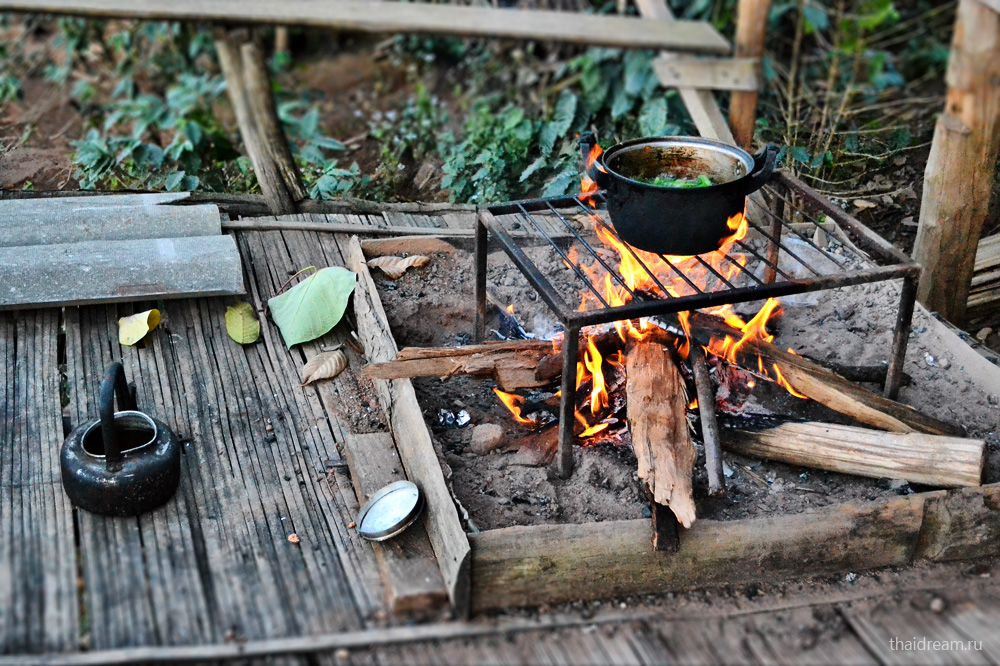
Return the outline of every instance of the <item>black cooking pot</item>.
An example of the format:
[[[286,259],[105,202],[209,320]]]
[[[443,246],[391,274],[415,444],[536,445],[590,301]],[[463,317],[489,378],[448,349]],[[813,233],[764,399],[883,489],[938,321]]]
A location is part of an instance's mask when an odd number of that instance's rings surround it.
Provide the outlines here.
[[[606,194],[608,212],[615,230],[624,241],[639,249],[662,254],[687,256],[715,251],[733,231],[726,222],[736,214],[744,212],[746,197],[762,187],[774,172],[778,149],[770,145],[755,157],[738,147],[717,141],[697,137],[669,136],[634,139],[611,147],[587,167],[587,173]],[[710,186],[689,188],[662,187],[640,182],[662,176],[692,180],[704,174],[714,183]],[[597,141],[589,131],[580,136],[581,150],[586,156]]]

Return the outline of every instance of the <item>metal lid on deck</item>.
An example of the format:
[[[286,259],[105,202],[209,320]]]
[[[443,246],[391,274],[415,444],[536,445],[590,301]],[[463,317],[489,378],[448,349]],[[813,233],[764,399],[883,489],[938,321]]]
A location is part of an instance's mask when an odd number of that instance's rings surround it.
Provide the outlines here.
[[[361,537],[371,541],[383,541],[400,534],[419,517],[424,505],[423,497],[416,485],[406,479],[389,484],[377,491],[361,509],[356,520],[358,533]]]

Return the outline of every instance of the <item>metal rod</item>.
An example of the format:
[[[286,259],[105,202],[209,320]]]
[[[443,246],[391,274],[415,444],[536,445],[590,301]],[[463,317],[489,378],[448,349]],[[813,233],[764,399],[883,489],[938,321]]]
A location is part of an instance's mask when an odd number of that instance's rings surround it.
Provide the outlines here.
[[[749,253],[765,264],[765,271],[769,270],[779,275],[788,280],[794,280],[795,278],[781,270],[777,263],[773,263],[758,252],[751,246],[739,240],[735,241],[743,250]],[[769,283],[766,278],[767,273],[765,272],[764,284],[770,284],[774,282],[774,277]],[[776,252],[781,249],[776,245],[774,245]],[[769,241],[769,249],[772,244]]]
[[[573,312],[548,280],[537,268],[506,231],[490,211],[480,211],[480,219],[500,242],[503,249],[537,292],[542,299],[556,315],[565,326],[567,319]]]
[[[759,233],[769,240],[772,240],[779,244],[781,250],[783,250],[791,257],[816,276],[822,275],[818,271],[805,261],[799,257],[786,246],[780,246],[780,236],[775,236],[766,231],[761,227],[752,222],[748,222],[748,226],[752,227]]]
[[[732,264],[736,266],[739,270],[747,275],[750,279],[758,284],[763,286],[764,282],[759,278],[745,265],[736,258],[724,253],[725,258]]]
[[[728,287],[731,289],[737,288],[731,282],[711,265],[707,262],[699,255],[694,255],[696,260],[713,274]]]
[[[570,224],[555,208],[550,205],[549,207],[554,214],[561,220],[566,227],[587,250],[602,266],[610,275],[614,279],[634,298],[635,294],[625,281],[599,254]],[[523,211],[525,215],[528,215],[527,211]]]
[[[812,239],[801,233],[795,228],[781,218],[778,218],[782,226],[787,228],[801,240],[823,254],[828,259],[839,267],[844,268],[845,264],[830,253],[816,245]],[[773,218],[777,216],[765,206],[752,198],[748,199],[757,206],[767,215]],[[785,251],[790,253],[789,249],[785,246]]]
[[[780,270],[779,266],[780,260],[780,242],[782,226],[782,222],[785,216],[785,200],[775,188],[774,193],[777,198],[777,209],[771,219],[769,231],[773,238],[768,240],[766,255],[767,255],[764,279],[765,283],[770,284],[774,282],[776,277],[776,272]],[[782,272],[782,275],[788,279],[787,275]]]
[[[660,259],[665,263],[693,289],[697,294],[704,294],[705,292],[701,289],[681,270],[662,254],[659,254]]]
[[[903,280],[901,292],[899,310],[893,336],[892,350],[884,387],[884,396],[893,400],[897,399],[902,378],[902,373],[916,298],[918,277],[908,277]]]
[[[607,308],[611,307],[596,286],[592,284],[586,275],[578,265],[571,261],[567,253],[563,251],[553,239],[541,227],[534,217],[523,208],[521,208],[522,215],[539,231],[562,258],[566,264],[576,273],[590,290],[601,302]]]
[[[576,373],[578,358],[580,327],[567,326],[564,333],[560,412],[559,417],[559,446],[557,462],[558,474],[560,478],[567,479],[572,475],[574,462],[576,391]]]
[[[695,382],[699,413],[702,429],[702,439],[704,443],[709,495],[721,495],[725,488],[719,433],[715,409],[715,397],[704,352],[698,343],[690,343],[689,358]]]
[[[486,294],[488,243],[488,229],[479,216],[477,216],[475,239],[475,257],[476,271],[474,293],[476,304],[473,337],[475,343],[482,343],[485,338],[486,314]]]

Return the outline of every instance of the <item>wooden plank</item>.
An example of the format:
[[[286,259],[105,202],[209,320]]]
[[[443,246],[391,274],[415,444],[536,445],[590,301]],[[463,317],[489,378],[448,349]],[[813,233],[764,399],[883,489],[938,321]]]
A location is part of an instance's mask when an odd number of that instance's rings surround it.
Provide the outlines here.
[[[55,199],[64,205],[54,206],[31,205],[43,200],[20,200],[0,201],[0,247],[82,242],[84,241],[146,239],[221,235],[221,221],[218,207],[212,204],[180,207],[151,204],[144,205],[94,204],[87,198],[74,198],[75,205],[64,204],[68,199]]]
[[[702,520],[680,534],[680,550],[671,554],[653,552],[649,545],[649,522],[644,520],[568,525],[505,528],[469,535],[473,548],[473,606],[476,611],[650,593],[711,584],[740,584],[765,578],[771,581],[797,576],[905,564],[911,560],[921,523],[923,497],[915,495],[867,506],[841,505],[796,515],[721,522]]]
[[[925,174],[919,226],[912,256],[924,269],[918,290],[918,299],[930,309],[940,312],[945,318],[960,324],[965,321],[969,287],[974,268],[977,245],[988,214],[997,156],[1000,149],[1000,95],[1000,14],[976,0],[959,0],[947,75],[948,86],[944,113],[938,118]]]
[[[373,545],[386,587],[390,610],[398,614],[429,615],[448,603],[448,595],[441,574],[425,531],[414,526],[396,538]],[[359,500],[366,501],[378,490],[390,483],[405,479],[403,467],[392,436],[388,433],[350,434],[345,443],[345,450]]]
[[[0,543],[0,589],[0,650],[7,652],[38,653],[62,653],[78,649],[79,627],[73,511],[62,489],[58,454],[63,440],[60,401],[60,378],[58,353],[59,311],[47,310],[0,315],[0,360],[5,366],[0,372]]]
[[[395,2],[380,3],[376,11],[368,1],[340,0],[334,3],[317,0],[304,0],[291,4],[275,5],[264,0],[186,0],[164,3],[151,0],[2,0],[0,11],[65,14],[95,18],[108,18],[231,23],[236,16],[241,23],[271,25],[304,26],[352,32],[450,35],[461,37],[488,37],[559,42],[626,48],[649,48],[700,53],[726,54],[731,50],[728,43],[708,22],[680,21],[669,23],[650,22],[623,16],[601,16],[573,12],[497,9],[484,7]]]
[[[968,640],[981,642],[982,652],[994,665],[1000,664],[1000,635],[996,631],[996,627],[1000,625],[1000,613],[992,604],[964,602],[953,609],[949,609],[947,621],[960,632]]]
[[[979,488],[962,489],[945,493],[930,494],[925,502],[924,521],[915,557],[941,561],[967,559],[996,556],[1000,551],[1000,484],[995,483]]]
[[[444,478],[410,379],[374,380],[385,411],[390,415],[390,424],[409,478],[419,485],[426,499],[426,525],[455,613],[461,617],[467,614],[469,607],[469,576],[470,546]],[[348,267],[358,274],[358,285],[354,293],[355,315],[359,333],[369,362],[393,360],[397,353],[396,345],[357,237],[352,237],[347,245],[342,247]]]
[[[974,269],[977,273],[989,270],[1000,265],[1000,234],[995,234],[981,239],[978,244]]]
[[[124,301],[154,298],[175,298],[194,295],[239,294],[244,292],[239,254],[230,236],[205,236],[194,238],[144,239],[124,241],[92,241],[51,246],[7,247],[0,250],[0,309]]]
[[[744,91],[756,91],[759,85],[758,76],[759,60],[754,58],[681,58],[661,55],[651,62],[662,84],[666,87],[717,90]]]
[[[919,433],[889,433],[838,424],[814,423],[788,423],[761,431],[725,430],[724,439],[727,449],[744,455],[802,466],[873,478],[902,479],[937,487],[980,486],[986,458],[985,440],[938,436]]]
[[[700,135],[707,138],[715,139],[732,144],[736,143],[732,133],[711,91],[683,87],[677,89]],[[635,0],[635,4],[642,16],[662,23],[676,25],[676,19],[664,0]],[[663,53],[660,58],[677,57],[671,53]]]

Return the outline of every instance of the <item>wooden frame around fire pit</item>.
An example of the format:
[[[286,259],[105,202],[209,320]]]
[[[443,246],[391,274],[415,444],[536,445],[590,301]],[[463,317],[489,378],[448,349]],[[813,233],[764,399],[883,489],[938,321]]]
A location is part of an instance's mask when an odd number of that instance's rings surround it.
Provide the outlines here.
[[[400,454],[409,477],[425,491],[427,529],[457,614],[631,595],[657,594],[699,586],[772,582],[817,575],[907,565],[921,561],[951,561],[1000,555],[1000,483],[973,488],[927,492],[864,504],[846,503],[797,514],[728,521],[700,520],[681,534],[678,552],[654,552],[650,541],[651,526],[648,520],[510,527],[466,535],[462,529],[454,501],[445,488],[444,479],[426,424],[421,420],[410,379],[372,379],[389,416],[397,442],[408,442]],[[348,266],[360,275],[354,298],[357,327],[370,361],[395,357],[396,346],[357,237],[351,239]]]

